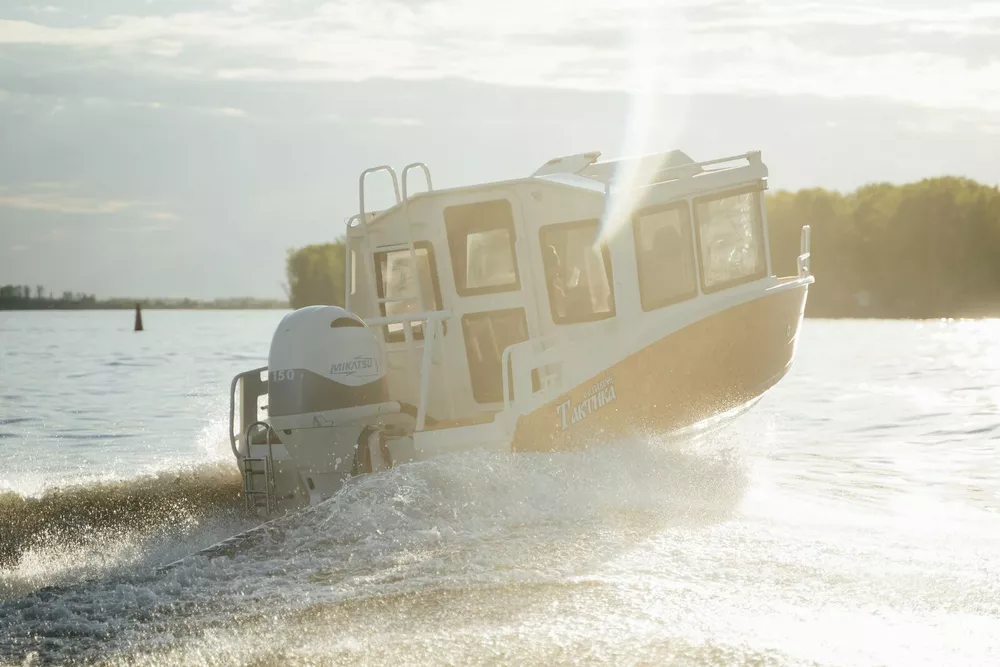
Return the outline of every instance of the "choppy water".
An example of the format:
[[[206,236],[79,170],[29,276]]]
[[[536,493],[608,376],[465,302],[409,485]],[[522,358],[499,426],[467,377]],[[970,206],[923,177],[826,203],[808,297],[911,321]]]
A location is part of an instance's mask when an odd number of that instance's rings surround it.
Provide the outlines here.
[[[806,322],[796,368],[750,413],[711,440],[683,445],[634,438],[571,454],[499,456],[475,452],[409,465],[353,481],[340,495],[264,536],[233,558],[190,558],[162,573],[155,569],[252,525],[239,515],[238,485],[225,434],[228,382],[237,371],[263,364],[271,331],[282,313],[148,312],[146,333],[133,334],[129,313],[0,313],[0,664],[28,662],[134,664],[537,664],[1000,665],[1000,322]]]

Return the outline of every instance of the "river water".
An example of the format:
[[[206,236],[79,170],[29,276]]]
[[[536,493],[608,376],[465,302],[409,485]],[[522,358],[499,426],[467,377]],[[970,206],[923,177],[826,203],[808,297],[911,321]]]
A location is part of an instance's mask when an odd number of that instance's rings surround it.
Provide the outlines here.
[[[133,333],[130,312],[0,313],[0,664],[381,664],[1000,665],[1000,321],[910,322],[806,320],[794,370],[749,413],[707,440],[674,444],[652,436],[623,439],[577,453],[500,455],[473,452],[399,467],[380,475],[357,478],[337,496],[227,558],[185,557],[253,524],[240,515],[239,483],[226,434],[228,382],[236,372],[264,364],[271,333],[282,312],[145,312],[146,332]]]

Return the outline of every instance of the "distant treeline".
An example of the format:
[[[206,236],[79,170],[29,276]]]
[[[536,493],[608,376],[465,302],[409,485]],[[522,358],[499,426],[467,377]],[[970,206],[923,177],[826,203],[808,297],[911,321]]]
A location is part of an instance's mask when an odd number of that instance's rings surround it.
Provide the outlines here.
[[[812,229],[812,268],[817,280],[810,293],[806,315],[817,317],[923,318],[1000,316],[1000,189],[959,178],[937,178],[904,185],[872,184],[846,194],[818,189],[770,193],[766,199],[773,264],[778,275],[794,275],[801,225],[809,224]],[[38,286],[0,286],[0,309],[133,309],[136,303],[147,309],[213,309],[296,308],[313,304],[344,304],[344,246],[341,241],[289,250],[286,264],[288,301],[244,298],[215,300],[118,298],[98,300],[92,295],[65,292],[58,299]]]
[[[1000,189],[960,178],[937,178],[904,185],[872,184],[846,194],[817,189],[774,193],[766,198],[774,267],[779,275],[794,273],[801,225],[810,224],[812,232],[812,270],[817,279],[808,299],[807,316],[821,317],[930,318],[1000,316]]]
[[[138,304],[144,309],[272,309],[288,309],[288,301],[248,298],[231,298],[206,301],[182,298],[176,299],[146,299],[124,298],[97,299],[95,295],[78,293],[64,292],[59,298],[45,291],[44,286],[36,286],[33,291],[30,286],[12,285],[0,286],[0,310],[75,310],[132,309]]]
[[[816,317],[930,318],[1000,316],[1000,190],[961,178],[937,178],[904,185],[872,184],[846,194],[812,188],[795,192],[778,191],[766,197],[773,265],[777,275],[795,275],[801,227],[807,223],[812,228],[812,270],[817,280],[810,293],[806,315]],[[344,248],[342,242],[308,246],[288,253],[287,268],[290,304],[295,308],[315,303],[343,304]]]

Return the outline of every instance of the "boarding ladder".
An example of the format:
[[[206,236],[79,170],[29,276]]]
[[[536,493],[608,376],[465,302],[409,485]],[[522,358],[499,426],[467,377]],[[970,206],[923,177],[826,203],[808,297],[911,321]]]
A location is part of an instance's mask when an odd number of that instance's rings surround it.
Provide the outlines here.
[[[269,425],[262,421],[256,421],[249,426],[245,433],[246,450],[247,454],[242,457],[243,467],[242,472],[245,509],[249,513],[257,514],[263,508],[265,516],[275,513],[277,509],[277,502],[274,475],[272,431]],[[252,438],[251,436],[255,429],[265,428],[266,438],[267,454],[263,456],[253,456],[251,452]]]
[[[419,169],[423,172],[427,192],[434,191],[429,168],[424,163],[415,162],[405,166],[402,171],[402,192],[394,169],[388,165],[372,167],[363,171],[359,178],[359,213],[347,220],[348,237],[353,226],[360,226],[365,255],[371,260],[371,269],[365,272],[369,293],[375,296],[375,302],[381,312],[389,303],[418,303],[418,312],[411,314],[391,315],[379,313],[365,320],[372,326],[387,326],[391,324],[401,324],[407,351],[414,354],[416,347],[412,329],[414,322],[423,322],[423,351],[420,368],[420,394],[416,418],[416,431],[424,430],[428,396],[432,351],[436,337],[444,335],[444,321],[450,317],[450,311],[428,311],[423,292],[413,233],[413,225],[409,205],[408,176],[411,170]],[[365,203],[365,181],[368,176],[378,172],[387,172],[391,177],[396,205],[400,207],[406,229],[406,242],[377,247],[382,252],[404,250],[408,251],[413,277],[408,294],[388,296],[378,294],[377,283],[376,250],[369,232],[368,223],[381,213],[367,211]],[[351,311],[350,288],[353,268],[349,252],[345,258],[345,308]]]
[[[357,224],[361,229],[366,253],[372,258],[370,271],[366,272],[370,294],[376,295],[378,305],[384,307],[390,303],[418,303],[420,313],[426,311],[420,278],[420,274],[409,211],[408,185],[408,175],[411,169],[417,168],[422,169],[428,192],[433,190],[430,169],[423,163],[417,162],[406,165],[402,171],[402,194],[395,170],[389,164],[364,169],[359,178],[359,214],[346,221],[349,228]],[[371,174],[385,171],[391,176],[396,204],[401,205],[407,231],[406,242],[398,245],[381,247],[380,251],[408,250],[414,278],[412,282],[412,293],[403,295],[389,296],[378,296],[375,260],[375,251],[368,232],[368,220],[376,214],[365,210],[365,180]],[[350,258],[345,263],[347,268],[346,283],[345,309],[350,310]],[[403,322],[405,340],[412,345],[413,339],[411,322]]]

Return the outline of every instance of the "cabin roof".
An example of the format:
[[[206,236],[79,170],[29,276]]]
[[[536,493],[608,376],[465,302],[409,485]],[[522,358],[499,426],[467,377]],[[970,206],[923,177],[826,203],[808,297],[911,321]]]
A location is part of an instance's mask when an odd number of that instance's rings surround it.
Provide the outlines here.
[[[658,182],[687,178],[732,167],[705,168],[711,165],[718,165],[740,159],[748,159],[751,164],[760,162],[759,151],[701,162],[696,162],[682,150],[672,150],[662,153],[626,158],[598,161],[601,152],[592,152],[554,158],[546,162],[528,177],[486,182],[426,190],[411,194],[403,201],[383,210],[366,212],[366,223],[374,223],[400,209],[409,201],[472,192],[479,190],[513,186],[530,183],[545,183],[597,194],[605,194],[608,188],[614,186],[616,178],[626,174],[642,173],[649,182]]]

